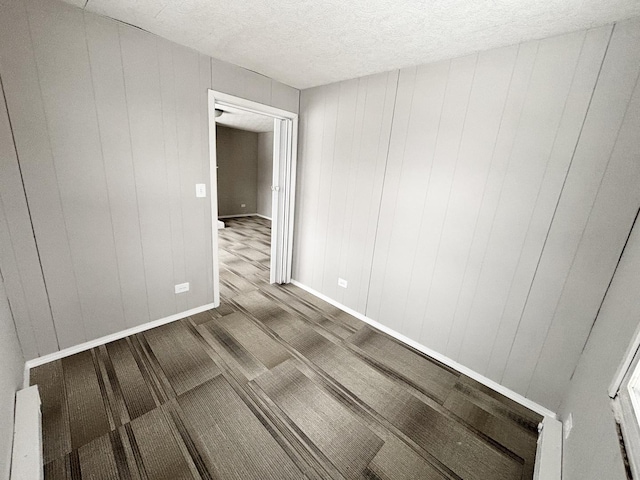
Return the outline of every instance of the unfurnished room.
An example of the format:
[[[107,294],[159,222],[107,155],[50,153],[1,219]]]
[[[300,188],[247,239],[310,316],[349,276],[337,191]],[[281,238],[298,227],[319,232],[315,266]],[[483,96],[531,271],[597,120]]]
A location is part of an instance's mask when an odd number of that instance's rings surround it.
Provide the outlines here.
[[[640,480],[640,3],[636,0],[461,1],[379,0],[348,2],[298,0],[231,2],[214,0],[0,0],[0,480],[313,479]]]

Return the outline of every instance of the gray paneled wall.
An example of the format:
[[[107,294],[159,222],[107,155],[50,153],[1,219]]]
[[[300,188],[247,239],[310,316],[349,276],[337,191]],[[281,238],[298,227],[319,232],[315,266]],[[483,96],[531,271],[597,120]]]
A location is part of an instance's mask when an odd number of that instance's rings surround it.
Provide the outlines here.
[[[213,298],[210,200],[195,197],[195,183],[209,183],[207,89],[213,88],[297,112],[299,91],[254,73],[207,57],[142,31],[52,0],[11,0],[0,3],[0,75],[4,96],[0,104],[1,196],[4,228],[0,229],[0,260],[25,357],[32,358],[211,302]],[[187,294],[174,295],[173,285],[189,281],[191,289]]]
[[[273,132],[258,133],[258,161],[257,184],[257,213],[271,219],[272,213],[272,194],[271,187],[273,183]]]
[[[570,383],[570,387],[559,411],[563,419],[572,413],[574,426],[569,437],[563,441],[563,480],[623,480],[627,479],[614,417],[608,390],[632,339],[637,331],[640,315],[640,303],[638,299],[638,286],[640,282],[640,224],[636,223],[586,346]]]
[[[257,212],[258,143],[258,133],[225,127],[218,125],[216,129],[218,176],[218,212],[220,216],[225,216],[241,214],[253,214]]]
[[[545,247],[520,325],[504,377],[505,385],[518,389],[526,387],[523,379],[530,379],[527,396],[557,406],[564,396],[565,389],[574,371],[628,235],[640,202],[640,87],[638,83],[640,72],[640,18],[616,24],[589,108],[557,211]]]
[[[508,47],[451,60],[302,91],[294,266],[294,279],[556,410],[607,285],[640,199],[631,186],[639,180],[637,166],[630,165],[629,153],[634,151],[620,124],[637,80],[638,20]],[[347,290],[336,286],[339,276],[349,281]],[[617,140],[620,161],[610,155]]]

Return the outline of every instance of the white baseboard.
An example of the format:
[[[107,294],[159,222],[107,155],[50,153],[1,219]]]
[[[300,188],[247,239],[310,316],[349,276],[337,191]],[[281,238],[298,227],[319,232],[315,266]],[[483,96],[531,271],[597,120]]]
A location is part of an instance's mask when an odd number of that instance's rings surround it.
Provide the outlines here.
[[[35,480],[44,478],[43,465],[41,403],[38,387],[34,386],[20,390],[16,394],[12,458],[10,479],[15,480]]]
[[[125,337],[185,318],[210,309],[215,308],[215,304],[211,303],[175,314],[134,327],[63,349],[59,351],[30,360],[25,363],[24,388],[29,387],[29,370],[34,367],[78,353]]]
[[[306,291],[380,330],[438,361],[515,401],[535,412],[545,417],[556,419],[557,417],[556,413],[486,377],[444,355],[433,350],[376,321],[371,319],[360,313],[332,299],[297,281],[292,279],[291,283]]]
[[[255,216],[266,219],[270,221],[271,221],[271,218],[261,214],[257,213],[242,213],[244,214],[229,215],[219,216],[216,218],[221,219],[235,218],[242,217],[250,217]]]
[[[539,427],[540,431],[536,455],[534,480],[560,480],[562,463],[562,424],[557,418],[557,414],[529,399],[511,390],[459,363],[389,328],[297,281],[292,279],[291,283],[317,297],[361,320],[436,360],[494,390],[543,416],[543,421]]]
[[[242,213],[244,214],[227,215],[219,216],[216,218],[221,219],[234,218],[243,217],[260,216],[256,213]]]

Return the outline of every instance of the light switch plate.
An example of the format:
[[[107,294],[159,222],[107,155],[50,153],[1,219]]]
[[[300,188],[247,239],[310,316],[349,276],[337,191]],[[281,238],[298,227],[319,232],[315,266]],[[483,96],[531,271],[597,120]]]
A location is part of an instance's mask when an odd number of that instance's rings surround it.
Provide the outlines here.
[[[347,280],[340,278],[338,280],[338,286],[342,287],[343,288],[347,288],[348,283]]]
[[[205,198],[206,196],[206,184],[196,184],[196,197],[199,198]]]
[[[176,285],[175,286],[175,292],[176,294],[183,293],[189,291],[189,283],[187,282],[188,283],[184,283]]]

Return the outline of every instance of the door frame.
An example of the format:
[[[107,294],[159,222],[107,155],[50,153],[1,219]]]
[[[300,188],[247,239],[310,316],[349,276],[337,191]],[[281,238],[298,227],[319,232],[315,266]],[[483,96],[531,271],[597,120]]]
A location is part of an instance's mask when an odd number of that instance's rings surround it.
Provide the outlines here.
[[[295,198],[298,128],[298,114],[221,92],[209,89],[208,94],[210,193],[212,229],[212,245],[214,301],[215,308],[220,304],[218,233],[217,166],[215,106],[227,106],[274,118],[274,135],[273,156],[271,252],[270,282],[282,284],[291,282]]]

